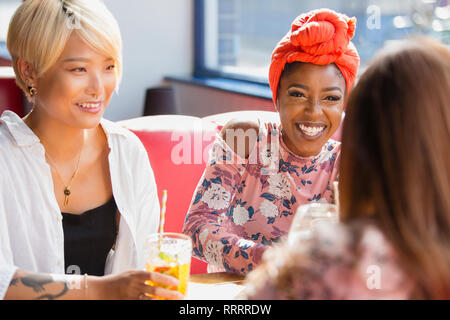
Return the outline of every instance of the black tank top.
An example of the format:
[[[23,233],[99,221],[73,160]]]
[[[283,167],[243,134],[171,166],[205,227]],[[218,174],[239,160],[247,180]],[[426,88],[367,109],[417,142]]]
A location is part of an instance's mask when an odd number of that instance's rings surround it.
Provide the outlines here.
[[[81,214],[62,213],[63,221],[62,219],[64,234],[64,246],[65,268],[66,273],[73,274],[79,271],[83,274],[102,276],[104,272],[107,255],[115,242],[117,234],[116,217],[117,206],[113,196],[108,202],[99,207],[87,211]]]

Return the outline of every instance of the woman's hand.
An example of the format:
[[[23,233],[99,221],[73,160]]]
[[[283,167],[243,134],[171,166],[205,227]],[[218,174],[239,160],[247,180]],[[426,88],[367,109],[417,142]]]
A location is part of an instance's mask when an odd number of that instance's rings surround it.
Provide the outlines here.
[[[88,298],[93,299],[127,299],[131,300],[136,299],[146,300],[156,299],[147,295],[157,296],[161,298],[172,300],[177,300],[184,299],[184,297],[180,292],[155,286],[146,285],[145,281],[151,281],[160,285],[172,287],[177,287],[179,283],[178,279],[173,277],[154,272],[136,270],[132,270],[118,274],[99,277],[88,277]]]

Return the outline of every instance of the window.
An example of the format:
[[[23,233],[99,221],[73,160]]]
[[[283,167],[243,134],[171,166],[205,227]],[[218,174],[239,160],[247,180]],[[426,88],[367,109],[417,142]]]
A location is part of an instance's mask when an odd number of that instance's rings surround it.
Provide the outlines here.
[[[446,43],[450,43],[450,5],[449,0],[301,0],[195,0],[196,49],[195,74],[202,76],[218,76],[249,80],[266,83],[271,54],[274,47],[290,28],[291,23],[300,13],[319,8],[329,8],[345,14],[350,17],[355,16],[357,20],[356,34],[352,40],[360,55],[362,68],[369,61],[376,51],[382,47],[386,41],[401,39],[411,33],[420,33],[432,36]]]
[[[9,23],[11,18],[15,11],[20,5],[22,1],[20,0],[1,0],[0,3],[0,58],[10,59],[10,56],[7,50],[6,45],[6,39]]]

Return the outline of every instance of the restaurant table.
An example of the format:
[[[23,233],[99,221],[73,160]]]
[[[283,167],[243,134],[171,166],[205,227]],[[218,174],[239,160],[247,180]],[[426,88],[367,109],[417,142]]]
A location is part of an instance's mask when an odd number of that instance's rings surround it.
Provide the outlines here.
[[[244,276],[223,272],[216,273],[194,274],[190,276],[186,297],[186,300],[227,300],[240,299],[239,295],[244,288]]]

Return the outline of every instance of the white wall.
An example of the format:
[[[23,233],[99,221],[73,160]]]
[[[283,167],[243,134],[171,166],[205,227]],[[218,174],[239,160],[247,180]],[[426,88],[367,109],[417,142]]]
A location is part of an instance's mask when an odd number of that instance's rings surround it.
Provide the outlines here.
[[[124,69],[122,82],[118,95],[114,94],[110,104],[105,113],[105,118],[115,121],[141,116],[143,111],[145,92],[147,88],[161,85],[163,77],[167,75],[173,75],[188,74],[192,72],[194,59],[193,54],[194,39],[193,22],[193,0],[104,0],[107,6],[116,18],[121,29],[123,41]]]

